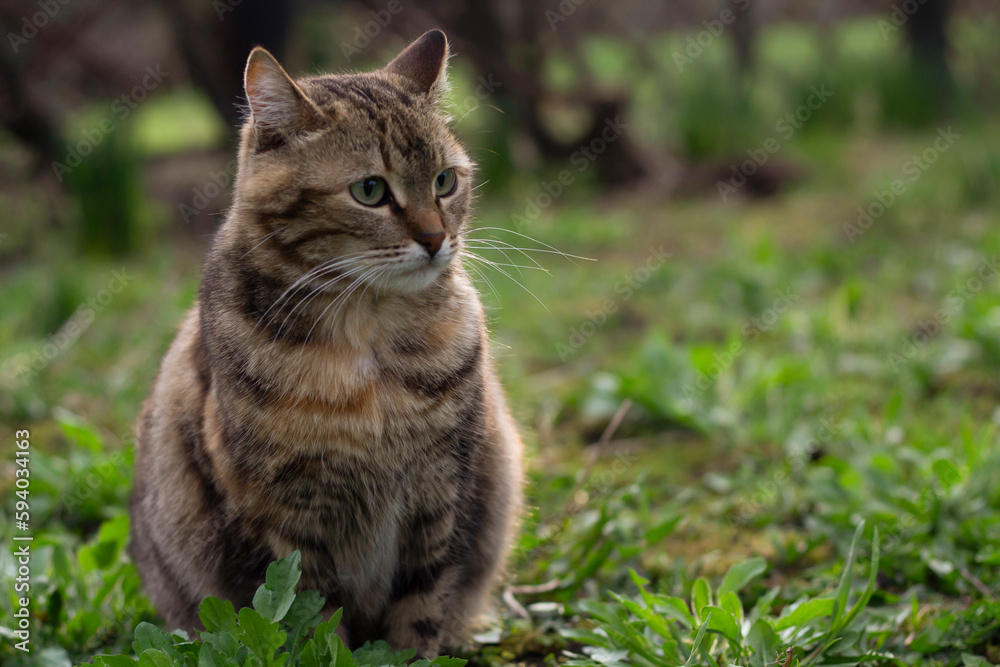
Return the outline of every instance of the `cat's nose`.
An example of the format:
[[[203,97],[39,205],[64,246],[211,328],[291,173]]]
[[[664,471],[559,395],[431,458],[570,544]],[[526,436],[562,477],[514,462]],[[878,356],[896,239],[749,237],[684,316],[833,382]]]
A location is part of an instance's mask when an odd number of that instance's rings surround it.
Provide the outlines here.
[[[424,233],[418,234],[414,239],[427,250],[431,258],[439,251],[445,239],[446,235],[444,231],[432,233]]]
[[[408,212],[407,219],[413,239],[426,249],[431,258],[439,251],[445,239],[446,234],[440,214],[432,208],[421,207]]]

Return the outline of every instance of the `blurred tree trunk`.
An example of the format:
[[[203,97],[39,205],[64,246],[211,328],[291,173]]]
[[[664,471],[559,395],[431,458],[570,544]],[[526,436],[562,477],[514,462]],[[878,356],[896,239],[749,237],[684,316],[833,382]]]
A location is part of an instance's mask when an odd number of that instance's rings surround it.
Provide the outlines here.
[[[7,130],[34,150],[38,156],[38,168],[48,167],[49,163],[57,159],[63,147],[54,119],[46,115],[42,107],[32,101],[20,69],[12,54],[5,49],[0,49],[0,111],[0,121]]]
[[[237,130],[242,123],[243,73],[248,54],[254,46],[264,46],[281,61],[283,57],[295,8],[292,3],[282,0],[218,0],[211,3],[187,3],[176,0],[161,0],[161,7],[172,23],[174,37],[177,47],[187,64],[193,82],[207,94],[230,128]]]
[[[923,90],[925,101],[934,106],[939,114],[948,111],[954,89],[954,83],[947,63],[948,41],[947,33],[948,21],[952,6],[952,0],[924,0],[917,10],[909,15],[906,26],[911,52],[911,68],[913,79]]]

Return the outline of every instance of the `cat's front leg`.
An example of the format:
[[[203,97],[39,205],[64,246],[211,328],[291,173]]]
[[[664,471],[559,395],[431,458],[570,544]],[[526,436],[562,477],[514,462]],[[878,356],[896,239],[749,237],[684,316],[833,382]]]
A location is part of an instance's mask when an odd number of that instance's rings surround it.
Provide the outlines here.
[[[419,657],[435,658],[443,647],[455,642],[456,623],[449,613],[452,609],[460,579],[460,561],[454,547],[455,516],[453,510],[449,509],[423,513],[414,519],[401,537],[400,560],[394,576],[384,617],[385,637],[395,650],[416,648]]]
[[[411,589],[395,591],[388,605],[384,619],[387,640],[396,651],[414,647],[417,651],[417,657],[433,659],[438,656],[443,646],[454,641],[454,621],[448,613],[455,586],[458,578],[456,568],[452,567],[442,570],[431,563],[428,568],[410,578]]]

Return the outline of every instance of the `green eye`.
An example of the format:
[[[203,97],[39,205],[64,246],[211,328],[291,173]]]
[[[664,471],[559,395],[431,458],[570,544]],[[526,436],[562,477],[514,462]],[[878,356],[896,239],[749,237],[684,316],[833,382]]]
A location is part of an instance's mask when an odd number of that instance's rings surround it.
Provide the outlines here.
[[[374,176],[370,176],[351,184],[350,189],[351,194],[358,202],[368,206],[378,206],[384,203],[387,198],[388,190],[388,186],[383,178]]]
[[[453,193],[457,184],[457,175],[452,167],[441,172],[436,178],[434,183],[435,187],[435,194],[440,197],[445,197]]]

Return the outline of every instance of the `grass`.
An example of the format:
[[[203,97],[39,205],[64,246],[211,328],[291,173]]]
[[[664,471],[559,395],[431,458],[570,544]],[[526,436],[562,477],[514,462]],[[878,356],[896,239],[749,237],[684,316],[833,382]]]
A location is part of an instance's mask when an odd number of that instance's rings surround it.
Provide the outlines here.
[[[476,236],[521,246],[548,271],[512,272],[520,285],[494,271],[482,282],[496,358],[529,447],[529,512],[512,561],[512,604],[459,656],[476,665],[523,664],[622,665],[1000,665],[1000,344],[1000,281],[993,263],[1000,250],[1000,201],[997,196],[1000,123],[956,121],[961,138],[905,188],[863,234],[850,238],[844,229],[903,173],[906,162],[934,144],[937,127],[871,130],[865,123],[819,122],[790,141],[787,154],[802,163],[809,177],[775,198],[720,200],[714,193],[669,200],[626,191],[601,198],[582,180],[525,226],[511,224],[545,176],[521,176],[480,200]],[[148,250],[122,260],[82,259],[53,240],[8,270],[0,338],[9,360],[0,369],[3,462],[14,470],[14,429],[30,428],[32,559],[32,659],[56,666],[91,661],[94,655],[152,651],[140,664],[182,664],[198,642],[157,632],[125,548],[127,494],[131,478],[130,427],[178,322],[196,294],[200,257],[182,249]],[[81,306],[108,286],[115,270],[134,276],[65,347],[52,338]],[[0,595],[0,658],[6,666],[30,663],[14,646],[16,594],[10,585]],[[27,382],[14,374],[49,342],[60,350]],[[397,664],[406,657],[371,654],[372,647],[336,664]],[[6,516],[15,516],[13,473],[0,484]],[[617,429],[598,448],[595,444],[626,401],[631,404]],[[17,564],[6,548],[0,554],[4,580],[14,582]],[[597,261],[573,260],[534,251],[544,244]],[[523,255],[482,251],[491,260],[530,265]],[[16,527],[7,521],[0,536],[9,545]],[[287,632],[273,616],[261,628]]]

